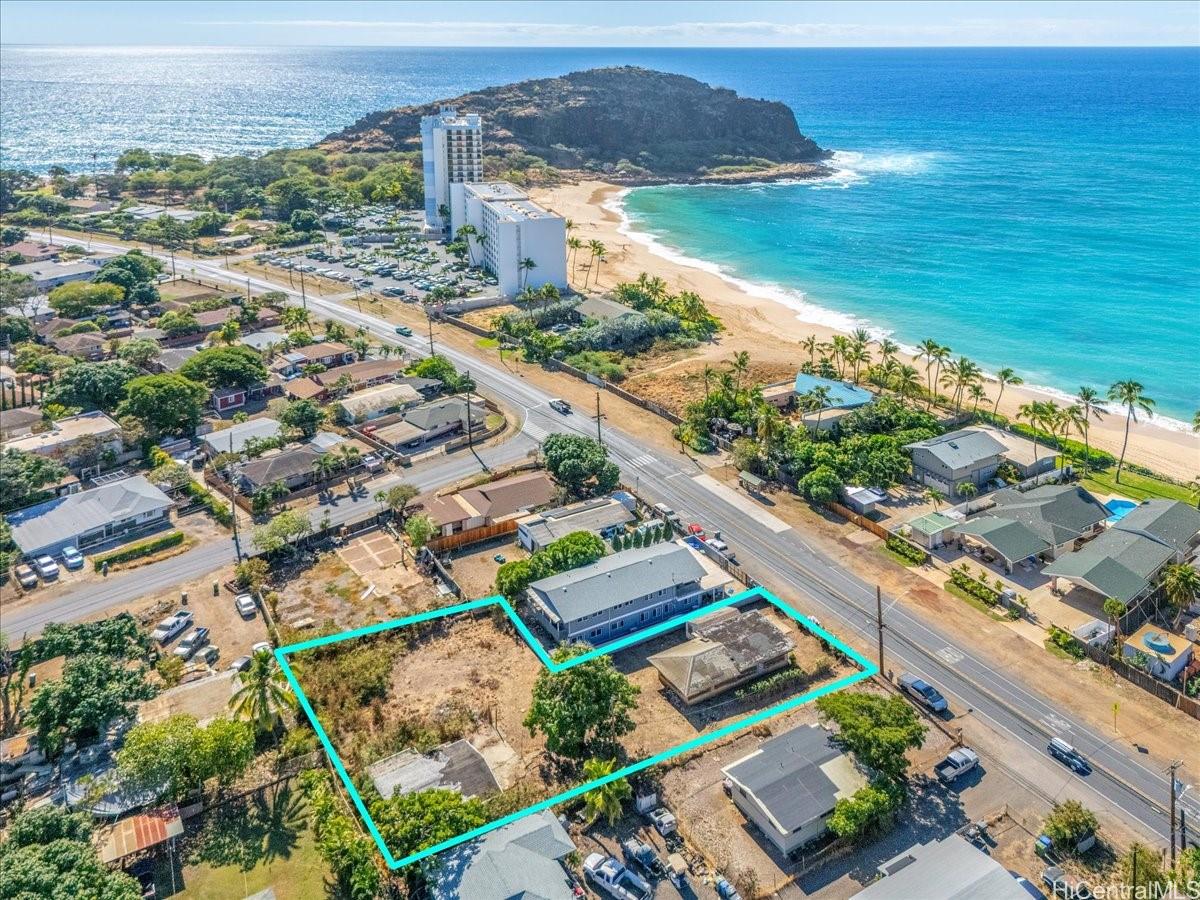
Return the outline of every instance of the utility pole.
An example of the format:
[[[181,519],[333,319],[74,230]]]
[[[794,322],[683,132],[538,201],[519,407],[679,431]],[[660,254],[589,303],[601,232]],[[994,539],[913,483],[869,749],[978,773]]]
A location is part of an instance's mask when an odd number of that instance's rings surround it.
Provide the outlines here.
[[[427,310],[429,353],[431,357],[435,355],[432,326],[432,315],[429,315]]]
[[[242,557],[238,527],[237,505],[235,500],[232,480],[227,477],[226,482],[229,492],[231,519],[232,517],[232,535],[235,552],[235,563],[240,564]],[[232,434],[229,434],[229,442],[230,452],[232,455],[233,450],[232,441]]]
[[[1176,800],[1177,793],[1176,788],[1177,783],[1176,776],[1177,769],[1182,765],[1182,760],[1175,759],[1169,766],[1170,818],[1170,829],[1169,833],[1170,849],[1170,870],[1174,871],[1176,864],[1176,835],[1177,831]]]
[[[600,392],[596,391],[596,413],[594,418],[596,422],[597,434],[597,442],[603,447],[603,442],[601,426],[601,420],[608,417],[601,413],[600,396]]]
[[[300,274],[300,279],[302,299],[302,305],[305,310],[307,310],[307,305],[305,281],[304,274],[305,274],[301,269]]]
[[[467,388],[466,393],[467,437],[468,435],[468,446],[474,453],[473,443],[471,409],[471,383],[469,370],[465,370],[465,375]]]
[[[880,674],[885,676],[884,659],[884,627],[882,613],[882,603],[881,588],[877,585],[876,591],[877,609],[877,617],[876,622],[877,628],[878,650],[878,663]]]

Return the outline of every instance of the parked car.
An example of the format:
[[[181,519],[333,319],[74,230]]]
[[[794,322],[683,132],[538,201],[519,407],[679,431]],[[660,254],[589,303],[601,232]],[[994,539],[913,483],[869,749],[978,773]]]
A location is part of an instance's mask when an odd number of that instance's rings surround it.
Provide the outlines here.
[[[919,703],[934,713],[940,713],[948,710],[948,703],[945,699],[934,687],[911,673],[903,673],[898,680],[900,688]]]
[[[238,595],[235,599],[235,606],[238,612],[244,619],[254,618],[257,609],[255,601],[252,595],[248,593],[244,593]]]
[[[592,853],[584,861],[584,875],[599,890],[618,900],[648,900],[652,895],[650,885],[627,868],[615,858],[598,853]]]
[[[705,531],[703,527],[697,523],[691,523],[687,528],[687,533],[701,539],[705,538]]]
[[[667,873],[667,868],[652,846],[643,842],[634,836],[620,843],[622,851],[627,862],[640,868],[653,878],[663,878]]]
[[[979,761],[978,755],[971,748],[961,747],[952,751],[935,769],[937,776],[943,783],[949,783],[975,768]]]
[[[719,896],[723,900],[742,900],[741,896],[734,886],[724,878],[720,877],[716,882],[714,886]]]
[[[188,660],[201,648],[209,642],[209,629],[205,627],[199,627],[188,633],[180,642],[173,652],[175,656]]]
[[[48,555],[44,555],[36,558],[33,562],[33,567],[39,576],[44,580],[51,580],[57,577],[60,573],[60,569],[58,565],[52,557]]]
[[[69,570],[73,570],[82,568],[85,561],[83,556],[77,548],[69,546],[62,549],[61,556],[65,565]]]
[[[218,660],[220,655],[219,648],[214,645],[209,645],[199,650],[195,657],[195,660],[201,662],[210,667],[214,666]]]
[[[653,825],[660,835],[665,836],[675,833],[677,830],[677,819],[670,811],[663,807],[660,807],[650,812],[649,817]]]
[[[551,408],[563,415],[568,415],[572,412],[572,408],[568,402],[558,398],[554,398],[549,401],[548,404]]]
[[[162,620],[151,634],[152,638],[162,644],[166,644],[185,630],[193,623],[193,615],[190,611],[181,609],[172,615]]]
[[[23,588],[30,589],[36,587],[39,582],[36,574],[32,568],[26,564],[18,564],[13,571],[18,582]]]
[[[1055,758],[1079,774],[1087,774],[1091,773],[1091,767],[1087,760],[1078,750],[1061,738],[1056,737],[1051,739],[1046,750]]]
[[[248,655],[244,655],[233,660],[229,666],[229,669],[235,672],[240,672],[244,671],[249,667],[252,658]]]

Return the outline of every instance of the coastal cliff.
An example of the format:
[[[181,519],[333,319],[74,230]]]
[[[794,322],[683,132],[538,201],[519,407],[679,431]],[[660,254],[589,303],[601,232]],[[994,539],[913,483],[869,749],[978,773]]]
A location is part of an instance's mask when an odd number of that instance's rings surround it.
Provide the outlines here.
[[[317,144],[322,149],[343,153],[420,149],[420,119],[446,105],[484,116],[484,155],[515,160],[523,155],[536,157],[555,169],[600,174],[612,180],[631,182],[681,181],[742,181],[823,176],[829,173],[820,163],[830,155],[800,131],[791,109],[781,102],[744,98],[727,89],[713,87],[684,76],[628,66],[596,69],[495,87],[427,104],[373,113]]]

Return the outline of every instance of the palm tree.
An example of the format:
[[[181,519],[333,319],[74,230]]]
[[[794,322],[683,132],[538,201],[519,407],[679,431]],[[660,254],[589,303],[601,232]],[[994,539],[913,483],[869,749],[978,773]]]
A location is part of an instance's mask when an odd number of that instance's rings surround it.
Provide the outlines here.
[[[756,434],[762,444],[764,460],[770,460],[774,442],[778,434],[782,418],[778,410],[769,403],[761,403],[758,409],[755,424]]]
[[[938,352],[942,347],[932,339],[925,339],[919,345],[915,360],[926,359],[925,369],[927,388],[931,399],[934,393],[934,381],[931,376],[931,371],[936,361]]]
[[[902,399],[908,399],[917,396],[921,388],[919,373],[914,366],[901,364],[890,379],[890,385]]]
[[[1174,609],[1172,627],[1176,629],[1183,612],[1191,606],[1200,592],[1200,572],[1186,564],[1173,564],[1166,567],[1160,581],[1160,586]]]
[[[869,364],[871,360],[871,355],[865,346],[854,345],[846,353],[847,362],[851,363],[853,367],[852,374],[853,380],[856,384],[859,383],[860,366],[864,364]]]
[[[705,364],[702,371],[702,377],[704,382],[705,394],[705,399],[708,400],[710,393],[710,382],[715,373],[715,371],[710,364]]]
[[[1033,456],[1036,466],[1039,429],[1044,413],[1041,403],[1035,401],[1022,404],[1017,411],[1017,419],[1026,421],[1033,431],[1032,438],[1034,450]]]
[[[881,358],[884,363],[888,361],[898,353],[900,348],[895,342],[885,338],[879,342]]]
[[[936,396],[936,388],[940,381],[940,376],[942,368],[950,358],[952,352],[950,347],[943,345],[939,345],[934,352],[935,369],[933,383],[933,391],[930,401],[931,406]]]
[[[1114,644],[1120,645],[1120,621],[1125,615],[1128,610],[1126,604],[1115,598],[1110,597],[1103,600],[1102,609],[1112,622],[1114,630]]]
[[[748,372],[750,357],[748,351],[738,351],[734,355],[730,363],[731,371],[736,375],[735,390],[735,394],[740,392],[740,385],[742,377]]]
[[[633,795],[628,780],[618,777],[587,792],[584,796],[585,803],[583,813],[587,827],[603,816],[611,827],[621,816],[623,804]],[[616,759],[602,760],[594,758],[585,762],[583,769],[585,779],[591,782],[610,776],[616,769]]]
[[[843,335],[835,335],[832,340],[834,359],[838,367],[839,377],[844,377],[846,358],[851,346],[849,338]]]
[[[252,722],[258,732],[274,731],[284,711],[294,709],[297,702],[282,671],[269,651],[264,650],[253,654],[250,665],[237,676],[240,685],[231,698],[229,705],[236,718]]]
[[[1120,483],[1131,423],[1137,421],[1137,410],[1141,410],[1148,415],[1152,415],[1152,409],[1155,404],[1154,400],[1144,395],[1144,386],[1133,380],[1117,381],[1109,388],[1108,399],[1126,408],[1127,412],[1125,424],[1124,438],[1116,476],[1116,482]]]
[[[569,233],[577,227],[575,222],[572,219],[568,218],[565,221],[565,230]]]
[[[581,239],[574,237],[570,237],[567,241],[567,245],[571,252],[571,266],[572,276],[574,278],[576,257],[578,252],[584,245]]]
[[[924,499],[933,503],[936,511],[939,509],[940,503],[945,501],[945,495],[939,490],[932,488],[927,488],[924,493]]]
[[[595,284],[598,288],[599,282],[600,267],[607,257],[607,247],[602,243],[597,240],[593,255],[596,275]]]
[[[817,411],[817,417],[814,426],[814,436],[820,436],[820,423],[824,408],[828,407],[831,395],[830,389],[824,385],[818,385],[799,398],[811,409]]]
[[[469,263],[474,266],[474,256],[471,252],[471,243],[470,238],[477,235],[479,233],[475,226],[468,223],[463,225],[458,228],[455,234],[456,240],[466,245]]]
[[[864,328],[860,327],[853,330],[849,336],[853,345],[865,347],[872,341],[869,332]]]
[[[968,391],[968,395],[974,402],[972,411],[973,415],[978,413],[979,403],[987,397],[985,389],[980,381],[970,384]]]
[[[228,346],[235,344],[240,337],[241,329],[239,322],[234,318],[229,318],[221,325],[217,331],[217,339],[222,343]]]
[[[810,365],[815,366],[815,356],[818,345],[818,337],[814,334],[800,342],[800,346],[810,355]]]
[[[328,454],[321,454],[312,464],[313,472],[322,488],[324,490],[339,468],[338,462]]]
[[[522,285],[523,287],[527,284],[529,273],[538,266],[531,257],[526,257],[520,260],[518,267],[522,274]]]
[[[1080,388],[1076,396],[1076,405],[1081,412],[1081,421],[1077,424],[1085,444],[1084,474],[1086,478],[1090,462],[1090,453],[1089,432],[1091,419],[1101,420],[1105,414],[1098,393],[1093,389],[1085,386]]]
[[[1082,435],[1088,426],[1082,410],[1078,404],[1072,404],[1058,412],[1057,423],[1063,436],[1062,453],[1060,460],[1060,469],[1064,468],[1067,449],[1067,444],[1072,429]]]
[[[1005,367],[999,370],[996,376],[999,386],[999,390],[995,402],[993,412],[998,414],[998,407],[1004,390],[1007,385],[1018,386],[1024,383],[1022,378],[1016,374],[1012,368]]]

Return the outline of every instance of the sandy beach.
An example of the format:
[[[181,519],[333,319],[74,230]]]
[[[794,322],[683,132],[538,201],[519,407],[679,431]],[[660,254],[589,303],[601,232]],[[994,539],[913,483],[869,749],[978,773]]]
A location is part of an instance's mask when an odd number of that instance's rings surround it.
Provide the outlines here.
[[[727,328],[715,346],[702,352],[705,359],[724,360],[737,350],[748,350],[756,362],[797,367],[804,357],[798,342],[812,334],[827,342],[835,332],[827,326],[803,321],[793,310],[764,296],[757,296],[712,271],[660,255],[622,230],[622,219],[612,207],[621,188],[601,181],[587,181],[532,191],[533,199],[575,222],[572,234],[585,242],[597,238],[607,247],[607,256],[599,272],[599,291],[644,272],[662,277],[672,290],[692,290],[701,295]],[[1131,427],[1127,459],[1178,479],[1190,480],[1200,475],[1200,435],[1164,428],[1148,422],[1140,422]],[[1124,418],[1112,413],[1091,425],[1090,444],[1119,455],[1124,433]],[[1033,399],[1061,399],[1023,387],[1006,387],[998,410],[1012,417],[1020,405]],[[579,264],[573,275],[581,288],[586,269]],[[997,387],[994,382],[987,385],[989,395],[994,401]],[[912,361],[923,375],[924,361]],[[586,262],[586,253],[580,252],[578,263]],[[942,341],[942,335],[928,335]]]

